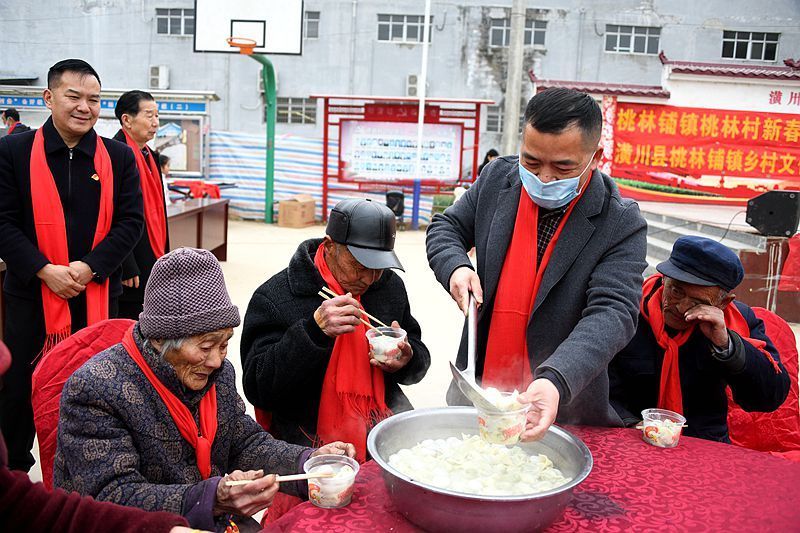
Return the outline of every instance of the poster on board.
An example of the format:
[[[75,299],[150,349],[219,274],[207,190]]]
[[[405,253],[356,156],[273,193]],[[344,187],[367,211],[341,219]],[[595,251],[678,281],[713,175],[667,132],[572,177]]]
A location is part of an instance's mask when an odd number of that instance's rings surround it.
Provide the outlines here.
[[[416,165],[417,123],[392,123],[371,121],[343,120],[341,124],[340,156],[343,172],[342,178],[348,180],[381,181],[411,181],[417,179],[425,181],[454,181],[460,178],[462,146],[462,124],[424,124],[420,171],[418,176]]]

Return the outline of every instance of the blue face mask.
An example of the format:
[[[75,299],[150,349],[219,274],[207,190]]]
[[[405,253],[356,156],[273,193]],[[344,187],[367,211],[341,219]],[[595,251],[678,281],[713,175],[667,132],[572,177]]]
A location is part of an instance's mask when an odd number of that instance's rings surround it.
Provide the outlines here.
[[[580,178],[593,162],[594,158],[591,158],[586,166],[578,176],[571,178],[554,180],[548,183],[542,182],[537,176],[522,165],[520,156],[519,169],[519,175],[524,188],[534,203],[543,208],[548,209],[553,209],[565,206],[580,194],[578,189]]]

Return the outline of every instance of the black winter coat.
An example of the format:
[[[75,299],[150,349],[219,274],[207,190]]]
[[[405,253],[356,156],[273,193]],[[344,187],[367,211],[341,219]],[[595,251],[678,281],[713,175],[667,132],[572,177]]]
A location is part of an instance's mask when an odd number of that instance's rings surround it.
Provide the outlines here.
[[[335,341],[321,331],[312,316],[322,301],[317,293],[325,284],[314,265],[314,257],[322,239],[311,239],[302,243],[292,258],[288,268],[275,275],[257,289],[251,300],[245,317],[241,345],[244,392],[249,401],[257,407],[272,412],[271,433],[277,438],[298,444],[310,445],[315,437],[322,384]],[[361,297],[362,305],[374,316],[387,324],[396,319],[405,331],[414,354],[407,365],[395,373],[384,373],[386,405],[395,413],[409,410],[413,408],[399,386],[417,383],[424,377],[430,365],[430,353],[421,340],[420,326],[412,316],[404,284],[394,272],[387,270]]]
[[[142,199],[139,184],[139,178],[132,151],[127,146],[110,139],[102,139],[111,159],[114,178],[114,210],[110,232],[96,248],[92,247],[99,209],[100,183],[92,179],[97,136],[94,130],[89,131],[71,151],[56,131],[51,118],[42,126],[47,161],[57,186],[65,216],[70,261],[83,260],[102,279],[110,277],[110,296],[122,294],[118,268],[140,237],[143,227]],[[34,225],[30,186],[30,160],[35,131],[0,138],[0,255],[7,265],[4,289],[7,293],[30,300],[40,299],[41,283],[35,274],[49,262],[38,249]]]
[[[788,373],[780,362],[778,351],[767,336],[762,322],[746,304],[734,301],[750,327],[750,338],[766,341],[767,349],[778,363],[782,372],[778,374],[765,355],[734,332],[730,332],[734,354],[724,362],[712,355],[711,344],[698,328],[679,350],[679,367],[684,415],[687,419],[687,427],[682,431],[685,435],[723,442],[730,442],[727,423],[727,404],[726,387],[730,386],[735,402],[747,411],[771,412],[781,405],[788,394],[790,383]],[[641,410],[656,407],[659,390],[664,351],[658,344],[651,328],[646,320],[640,317],[636,333],[627,347],[614,357],[609,367],[611,403],[626,424],[630,425],[642,419]]]
[[[123,260],[121,279],[126,280],[136,276],[140,277],[140,284],[138,288],[130,287],[124,287],[120,300],[141,303],[144,299],[144,289],[156,259],[151,247],[147,231],[145,226],[140,238],[130,254]],[[163,192],[163,178],[158,161],[158,152],[152,152],[151,156],[155,158],[156,165],[159,169],[159,179]],[[113,139],[125,144],[127,139],[121,129],[113,138]],[[166,252],[170,251],[169,244],[169,233],[167,230]],[[166,202],[164,202],[164,210],[166,219]],[[162,192],[162,202],[164,201]]]

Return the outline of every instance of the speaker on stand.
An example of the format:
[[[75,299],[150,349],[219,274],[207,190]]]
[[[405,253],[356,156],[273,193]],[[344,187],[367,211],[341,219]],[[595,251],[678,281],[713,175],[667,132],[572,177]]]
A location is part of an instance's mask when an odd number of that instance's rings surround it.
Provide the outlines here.
[[[777,306],[778,284],[784,259],[783,254],[784,240],[792,237],[797,231],[800,220],[800,191],[778,190],[767,192],[749,200],[747,204],[746,221],[762,235],[770,237],[782,238],[767,244],[769,256],[769,265],[767,275],[767,301],[765,307],[774,312]]]

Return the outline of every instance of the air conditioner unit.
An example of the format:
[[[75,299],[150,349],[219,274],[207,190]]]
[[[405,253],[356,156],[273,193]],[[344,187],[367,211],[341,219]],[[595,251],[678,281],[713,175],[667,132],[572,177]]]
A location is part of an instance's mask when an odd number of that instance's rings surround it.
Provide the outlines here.
[[[163,90],[169,88],[169,67],[166,65],[151,65],[149,71],[149,88]]]
[[[405,92],[406,96],[411,97],[418,97],[418,75],[414,74],[409,74],[406,79],[406,88]]]

